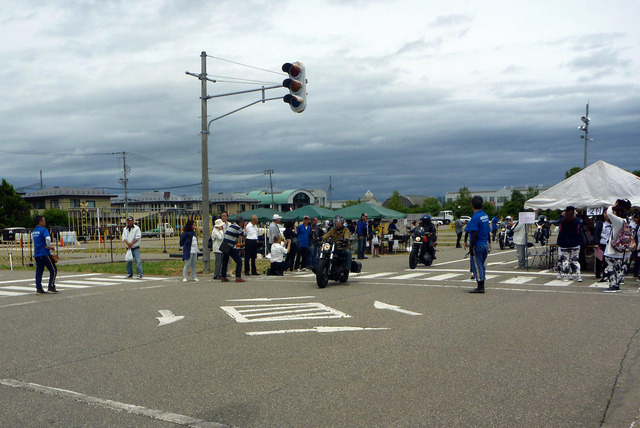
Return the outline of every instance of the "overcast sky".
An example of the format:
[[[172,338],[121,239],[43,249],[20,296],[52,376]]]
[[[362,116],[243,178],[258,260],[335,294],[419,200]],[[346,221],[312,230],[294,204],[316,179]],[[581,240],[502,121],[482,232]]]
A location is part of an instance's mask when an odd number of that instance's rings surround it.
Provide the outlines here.
[[[640,6],[636,0],[441,1],[343,0],[307,1],[105,1],[20,1],[5,1],[0,9],[0,140],[0,176],[17,187],[39,184],[41,169],[45,186],[105,187],[118,194],[123,160],[112,153],[127,151],[130,189],[164,189],[201,183],[200,81],[184,72],[200,73],[200,52],[206,50],[208,75],[252,79],[279,84],[286,76],[279,69],[285,61],[301,61],[306,65],[308,99],[306,112],[296,115],[279,99],[254,106],[212,123],[209,147],[211,193],[267,189],[269,181],[262,171],[273,168],[274,189],[328,188],[331,175],[334,199],[358,199],[369,189],[381,201],[396,189],[405,194],[439,196],[467,185],[471,190],[495,189],[510,185],[556,184],[568,169],[583,165],[584,146],[578,126],[589,100],[591,121],[587,163],[603,160],[628,170],[640,169]],[[259,99],[258,93],[210,100],[208,104],[210,120]],[[253,84],[208,83],[210,95],[256,88]],[[173,194],[200,194],[200,186],[170,189]],[[286,88],[267,91],[269,98],[286,94]],[[267,71],[240,66],[229,61],[250,65]]]

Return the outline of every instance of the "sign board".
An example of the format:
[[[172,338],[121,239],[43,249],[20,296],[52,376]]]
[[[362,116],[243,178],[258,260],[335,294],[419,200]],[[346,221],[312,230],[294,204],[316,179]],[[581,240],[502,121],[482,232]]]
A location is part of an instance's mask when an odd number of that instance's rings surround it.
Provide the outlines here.
[[[533,212],[520,212],[519,215],[519,222],[525,224],[532,224],[536,222],[535,213]]]
[[[589,208],[587,208],[587,215],[589,216],[593,216],[602,215],[604,211],[604,208],[602,207],[594,207],[596,208],[591,207]]]

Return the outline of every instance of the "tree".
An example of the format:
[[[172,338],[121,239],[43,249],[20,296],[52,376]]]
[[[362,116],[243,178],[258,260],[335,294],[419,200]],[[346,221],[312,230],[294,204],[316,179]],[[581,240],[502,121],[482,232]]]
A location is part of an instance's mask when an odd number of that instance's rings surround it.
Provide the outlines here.
[[[633,174],[639,177],[640,177],[640,170],[635,170],[631,172]]]
[[[454,217],[458,215],[458,214],[471,216],[473,212],[471,205],[471,200],[472,196],[471,193],[467,187],[463,187],[459,189],[458,195],[455,200],[450,201],[445,204],[444,209],[453,211]]]
[[[409,210],[404,206],[402,202],[402,197],[397,190],[394,190],[386,205],[386,208],[397,211],[405,213]]]
[[[68,217],[67,213],[63,210],[59,209],[47,209],[42,214],[45,218],[47,226],[68,226],[69,224]]]
[[[441,204],[437,199],[433,197],[428,197],[430,198],[425,198],[418,212],[423,212],[428,213],[432,215],[436,215],[443,209]]]
[[[29,211],[31,206],[14,190],[13,186],[3,179],[0,188],[0,228],[13,227],[32,227],[32,218]]]
[[[572,167],[571,169],[565,172],[565,179],[581,171],[583,169],[579,167]]]
[[[524,210],[524,204],[527,198],[523,193],[517,190],[512,191],[511,199],[505,203],[499,212],[504,216],[511,216],[516,218],[520,212]]]

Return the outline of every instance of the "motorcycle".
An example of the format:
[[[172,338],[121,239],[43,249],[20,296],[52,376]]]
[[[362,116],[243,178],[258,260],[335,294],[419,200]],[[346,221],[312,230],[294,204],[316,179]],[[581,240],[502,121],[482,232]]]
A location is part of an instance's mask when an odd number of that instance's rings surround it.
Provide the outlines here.
[[[330,280],[338,281],[342,283],[347,282],[350,272],[359,274],[362,268],[362,263],[355,260],[351,260],[350,270],[345,269],[344,264],[344,253],[337,248],[339,244],[348,247],[350,244],[349,240],[328,240],[322,243],[318,257],[315,270],[317,284],[319,288],[325,288]]]
[[[437,238],[438,237],[431,233],[427,233],[423,227],[421,225],[415,229],[411,238],[412,243],[412,247],[409,259],[409,265],[410,269],[415,269],[418,263],[422,263],[427,266],[431,265],[433,261],[433,255],[435,252],[435,247]]]
[[[536,230],[533,236],[536,242],[543,246],[546,245],[550,235],[550,230],[547,222],[537,222],[536,225]]]
[[[511,248],[511,249],[515,248],[515,244],[513,241],[513,236],[514,232],[507,224],[502,224],[500,229],[499,236],[498,241],[499,239],[499,245],[501,250],[504,250],[506,248]]]

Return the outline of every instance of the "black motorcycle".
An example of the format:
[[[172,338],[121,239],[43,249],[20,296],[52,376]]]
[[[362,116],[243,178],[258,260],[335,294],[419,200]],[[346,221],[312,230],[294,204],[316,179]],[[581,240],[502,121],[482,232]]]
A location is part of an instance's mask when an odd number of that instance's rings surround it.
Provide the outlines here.
[[[427,266],[431,265],[433,261],[433,256],[435,252],[435,243],[438,237],[433,234],[426,232],[423,226],[419,226],[414,230],[412,238],[412,247],[409,259],[409,265],[410,269],[415,269],[418,263],[422,263]]]
[[[347,282],[350,272],[356,273],[360,273],[362,266],[360,262],[353,260],[351,262],[350,270],[345,269],[344,264],[344,253],[337,248],[339,244],[346,247],[350,245],[349,240],[336,240],[338,241],[327,240],[321,245],[315,269],[316,277],[316,281],[319,288],[325,288],[330,280],[338,281],[342,283]]]
[[[506,224],[502,224],[500,228],[499,236],[498,241],[499,239],[499,245],[501,250],[508,248],[512,249],[515,248],[515,244],[513,240],[514,231]]]

